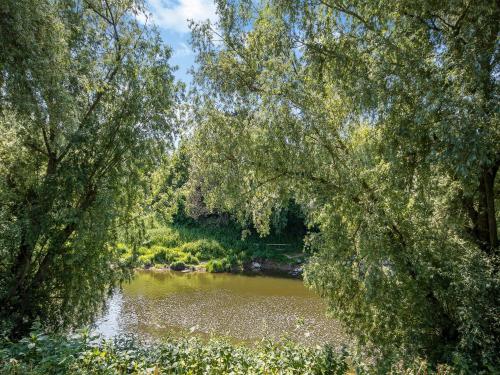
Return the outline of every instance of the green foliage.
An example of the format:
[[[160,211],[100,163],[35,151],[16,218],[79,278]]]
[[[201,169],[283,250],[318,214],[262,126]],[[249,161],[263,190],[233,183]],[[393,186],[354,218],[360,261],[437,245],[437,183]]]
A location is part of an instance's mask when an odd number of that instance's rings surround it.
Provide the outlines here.
[[[199,260],[197,257],[192,255],[188,253],[189,254],[186,254],[181,258],[184,263],[189,264],[195,265],[199,264],[200,261]]]
[[[187,254],[184,253],[177,248],[167,248],[155,245],[150,248],[146,247],[140,247],[137,251],[139,255],[137,259],[138,265],[146,266],[150,266],[154,264],[163,264],[165,265],[178,260],[185,258]],[[131,251],[124,254],[124,259],[130,259],[132,255]]]
[[[340,353],[327,346],[310,348],[285,340],[279,342],[263,341],[251,347],[235,345],[222,340],[213,339],[206,341],[195,339],[167,339],[159,343],[142,344],[129,337],[117,337],[114,342],[104,341],[97,343],[84,330],[69,337],[49,335],[37,331],[17,342],[0,341],[0,374],[21,375],[72,374],[115,374],[119,373],[134,374],[158,373],[163,374],[265,374],[343,375],[347,373],[367,374],[365,366],[358,364],[344,352]],[[445,375],[464,373],[461,369],[443,365],[433,371],[426,362],[416,360],[410,367],[404,368],[396,366],[388,370],[385,374],[426,375],[438,374]]]
[[[213,240],[201,239],[193,242],[189,242],[182,245],[181,248],[182,251],[195,255],[202,260],[207,260],[223,256],[227,252],[217,241]]]
[[[169,261],[170,255],[171,254],[167,253],[167,249],[164,248],[160,246],[153,246],[151,249],[153,255],[151,259],[154,263],[165,263]]]
[[[135,224],[143,208],[152,169],[158,164],[159,156],[168,144],[173,129],[172,120],[176,89],[168,62],[171,50],[163,45],[157,33],[137,22],[135,13],[142,8],[142,2],[133,0],[84,1],[62,0],[2,0],[0,23],[0,150],[0,329],[15,335],[23,335],[37,317],[57,330],[90,322],[112,287],[129,276],[129,263],[120,261],[124,248],[113,246],[119,235],[127,237],[127,243],[133,243],[130,237],[142,229]]]
[[[311,231],[305,243],[315,254],[305,272],[306,281],[328,300],[330,310],[356,338],[359,350],[367,351],[382,370],[399,363],[410,363],[421,355],[432,364],[460,362],[473,373],[500,366],[497,353],[500,347],[500,295],[498,225],[500,124],[498,113],[500,4],[488,1],[464,2],[451,1],[324,1],[288,2],[269,0],[258,2],[219,1],[220,21],[216,30],[209,24],[194,25],[193,38],[199,64],[193,100],[193,133],[190,178],[196,181],[207,208],[232,213],[242,222],[252,221],[262,235],[270,232],[273,214],[294,201],[301,205]]]
[[[168,61],[170,50],[162,45],[158,35],[136,21],[135,13],[143,7],[141,1],[3,0],[0,13],[0,219],[0,331],[19,338],[38,318],[56,331],[89,322],[112,287],[128,277],[131,264],[184,266],[208,259],[208,270],[218,273],[244,261],[261,258],[284,260],[284,255],[267,246],[277,229],[284,229],[291,219],[305,217],[310,230],[305,243],[314,254],[305,272],[306,282],[327,300],[332,314],[340,319],[382,373],[420,363],[436,368],[439,363],[452,363],[465,372],[495,371],[499,366],[500,330],[499,210],[500,126],[498,113],[500,4],[490,1],[352,1],[348,5],[341,1],[218,1],[220,21],[216,32],[209,24],[193,25],[193,44],[198,53],[191,117],[194,138],[169,155],[162,153],[171,137],[175,89]],[[67,344],[68,362],[97,371],[121,371],[121,350],[93,348],[87,357],[70,358],[74,344]],[[250,365],[271,372],[290,366],[300,367],[307,359],[291,350],[291,357],[272,351]],[[229,366],[221,357],[210,357],[197,345],[193,351],[207,362],[184,361],[191,366]],[[42,349],[41,371],[50,369],[57,359]],[[39,338],[57,353],[60,339]],[[10,347],[21,350],[39,348],[26,340]],[[131,369],[138,370],[148,360],[138,357]],[[236,217],[242,228],[229,221],[229,213]],[[149,223],[136,219],[147,211]],[[255,227],[265,240],[247,229]],[[226,226],[202,225],[225,222]],[[299,245],[296,234],[290,242]]]
[[[149,240],[147,245],[159,245],[165,247],[175,247],[180,245],[181,241],[178,233],[174,231],[168,227],[158,227],[160,228],[155,228],[148,230],[147,235]]]
[[[185,263],[181,261],[175,261],[170,264],[170,268],[175,271],[181,271],[185,269],[186,267]]]
[[[253,234],[243,240],[241,237],[241,229],[231,225],[208,225],[202,224],[180,225],[162,225],[155,221],[154,227],[146,231],[144,244],[135,251],[137,258],[135,262],[137,266],[167,265],[173,262],[180,261],[187,265],[197,265],[201,262],[207,262],[206,269],[210,272],[227,272],[233,269],[242,269],[244,264],[254,260],[272,260],[278,262],[287,263],[294,262],[285,255],[289,253],[296,255],[301,250],[302,242],[296,234],[285,231],[283,233],[262,238]],[[123,261],[129,263],[133,263],[134,253],[130,247],[120,244],[119,246]],[[284,248],[269,246],[267,245],[274,242],[287,242]]]
[[[215,259],[211,260],[206,264],[206,268],[207,272],[214,273],[226,272],[230,272],[231,270],[231,265],[232,267],[230,260],[227,258],[224,258],[220,259]]]
[[[270,242],[287,242],[289,252],[301,251],[301,238],[304,233],[303,216],[300,207],[292,201],[280,210],[273,213],[273,234],[263,239],[256,235],[255,231],[245,230],[223,210],[216,212],[208,210],[203,197],[200,193],[197,181],[190,178],[191,155],[189,151],[190,139],[182,139],[177,150],[163,158],[159,168],[155,171],[152,184],[154,207],[146,220],[148,228],[145,232],[145,240],[139,250],[138,264],[150,267],[153,263],[159,265],[176,261],[181,261],[187,264],[194,264],[222,258],[231,258],[231,263],[241,269],[243,264],[253,259],[271,259],[282,262],[288,262],[288,258],[266,244]],[[134,256],[129,252],[128,257]],[[247,238],[242,238],[244,233]]]

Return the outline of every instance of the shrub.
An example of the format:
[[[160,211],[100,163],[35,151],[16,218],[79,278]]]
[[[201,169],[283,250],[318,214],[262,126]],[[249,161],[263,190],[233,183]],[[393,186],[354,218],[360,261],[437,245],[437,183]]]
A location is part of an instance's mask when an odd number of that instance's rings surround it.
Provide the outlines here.
[[[196,265],[199,264],[199,259],[195,256],[192,255],[188,253],[183,255],[180,260],[185,263],[188,264]]]
[[[153,254],[145,254],[147,255],[142,255],[138,257],[138,261],[140,265],[149,266],[150,266],[153,264],[152,257],[153,259]]]
[[[181,250],[190,254],[195,255],[201,260],[207,260],[223,256],[225,255],[226,251],[220,244],[220,243],[214,240],[209,240],[203,239],[192,242],[188,242],[181,246]]]
[[[168,227],[163,227],[159,228],[151,229],[147,231],[147,235],[149,238],[149,245],[158,245],[169,248],[179,246],[181,243],[181,241],[178,233]]]
[[[115,247],[118,252],[122,255],[126,254],[131,252],[131,251],[127,245],[128,244],[123,243],[119,242],[121,243],[117,243]]]
[[[149,248],[144,246],[140,246],[137,250],[137,254],[140,255],[144,255],[150,253],[150,249]]]
[[[167,249],[164,248],[160,246],[154,246],[149,250],[151,251],[152,259],[154,263],[168,263],[167,256]]]
[[[300,374],[309,375],[316,374],[343,375],[348,373],[368,374],[370,367],[349,356],[345,351],[339,353],[329,346],[318,346],[311,348],[285,340],[279,342],[263,341],[251,347],[231,344],[226,341],[214,339],[207,341],[192,338],[168,339],[160,343],[142,344],[129,337],[119,336],[113,342],[97,340],[81,330],[74,335],[68,336],[46,334],[36,331],[16,343],[0,337],[0,374],[38,375],[53,374],[196,374]],[[398,365],[388,369],[384,373],[392,375],[401,374],[411,375],[432,374],[449,375],[469,372],[463,368],[453,368],[448,365],[439,365],[434,369],[424,360],[416,359],[407,369]]]
[[[120,337],[113,342],[94,340],[86,335],[76,335],[71,337],[55,336],[40,334],[34,334],[16,343],[0,339],[0,373],[7,374],[39,375],[46,374],[176,374],[302,374],[306,375],[319,374],[344,375],[348,368],[345,355],[336,352],[328,347],[307,348],[289,341],[274,343],[269,341],[261,343],[254,347],[239,346],[220,340],[201,341],[197,339],[169,339],[161,343],[141,344],[130,338]]]
[[[186,267],[185,263],[181,261],[175,261],[170,264],[170,268],[175,271],[181,271],[185,269]]]
[[[211,260],[207,263],[206,268],[207,272],[214,273],[227,272],[231,271],[231,263],[227,258],[224,258],[220,259]]]

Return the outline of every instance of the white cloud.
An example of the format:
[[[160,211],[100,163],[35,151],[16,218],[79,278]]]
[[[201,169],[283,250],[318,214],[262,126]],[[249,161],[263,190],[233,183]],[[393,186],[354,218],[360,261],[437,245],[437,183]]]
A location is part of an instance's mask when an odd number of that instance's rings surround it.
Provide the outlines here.
[[[189,45],[183,42],[182,42],[174,49],[174,53],[173,53],[175,57],[184,57],[193,55],[194,53]]]
[[[150,20],[161,28],[176,31],[182,33],[190,32],[188,20],[193,20],[197,22],[209,20],[213,22],[217,21],[216,8],[213,0],[180,0],[176,1],[168,0],[147,0],[147,6],[151,13]],[[145,22],[145,15],[139,15],[138,20]]]

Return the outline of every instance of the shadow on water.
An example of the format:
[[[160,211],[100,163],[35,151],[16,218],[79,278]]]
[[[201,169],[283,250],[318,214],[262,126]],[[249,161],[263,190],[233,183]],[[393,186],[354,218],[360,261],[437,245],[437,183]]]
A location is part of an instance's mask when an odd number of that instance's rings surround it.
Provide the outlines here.
[[[116,292],[109,301],[109,308],[106,314],[96,322],[96,332],[108,338],[118,334],[129,333],[135,334],[144,339],[156,339],[169,336],[225,337],[234,342],[252,342],[264,339],[279,339],[285,336],[302,343],[310,345],[329,343],[339,346],[346,342],[339,323],[325,315],[326,307],[319,297],[305,287],[300,280],[268,276],[253,276],[237,274],[185,273],[139,271],[131,282],[123,286],[123,290]]]

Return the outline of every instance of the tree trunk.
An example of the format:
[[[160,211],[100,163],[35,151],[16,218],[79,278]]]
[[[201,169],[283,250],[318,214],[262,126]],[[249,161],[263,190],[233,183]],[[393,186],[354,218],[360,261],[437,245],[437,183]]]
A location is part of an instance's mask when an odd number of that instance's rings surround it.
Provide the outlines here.
[[[496,252],[498,248],[498,237],[495,202],[495,180],[498,168],[498,164],[494,166],[483,170],[480,178],[479,191],[479,204],[476,227],[476,236],[483,249],[490,254],[492,254]]]
[[[475,198],[471,196],[466,196],[462,195],[461,200],[463,206],[467,213],[472,225],[470,229],[470,233],[475,241],[482,250],[491,255],[497,252],[499,247],[495,200],[495,184],[496,176],[500,162],[494,166],[483,170],[479,178],[478,195],[476,200],[477,206],[474,202]]]
[[[496,217],[495,200],[495,179],[498,167],[494,168],[490,168],[483,174],[484,184],[485,191],[484,189],[486,208],[486,212],[488,232],[489,249],[492,253],[497,251],[498,247],[498,237]]]

